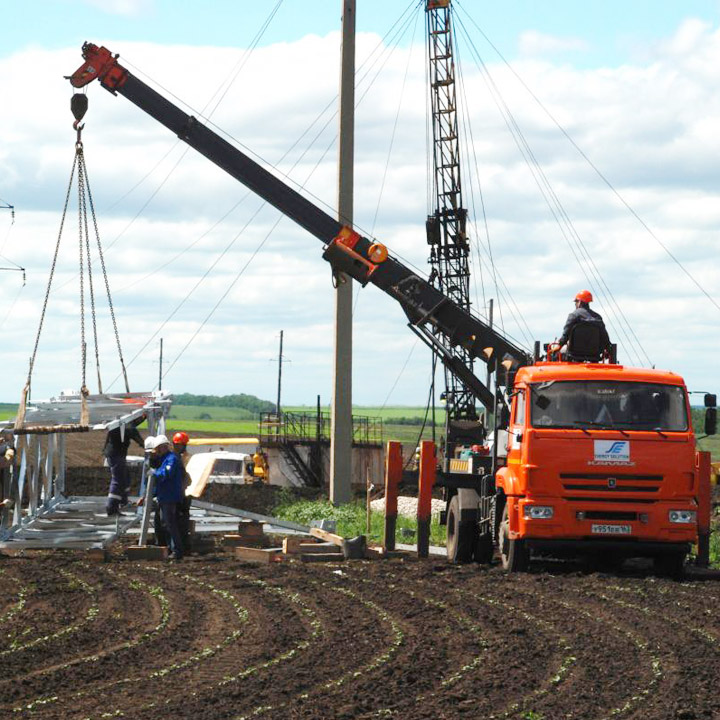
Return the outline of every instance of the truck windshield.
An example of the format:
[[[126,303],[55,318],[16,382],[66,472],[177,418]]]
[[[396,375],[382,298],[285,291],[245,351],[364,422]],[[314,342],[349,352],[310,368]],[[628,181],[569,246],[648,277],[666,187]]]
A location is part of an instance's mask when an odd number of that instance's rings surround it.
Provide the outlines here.
[[[576,428],[614,428],[633,430],[684,432],[688,430],[688,423],[685,389],[678,386],[636,382],[584,381],[553,381],[546,383],[531,385],[531,423],[535,427]]]

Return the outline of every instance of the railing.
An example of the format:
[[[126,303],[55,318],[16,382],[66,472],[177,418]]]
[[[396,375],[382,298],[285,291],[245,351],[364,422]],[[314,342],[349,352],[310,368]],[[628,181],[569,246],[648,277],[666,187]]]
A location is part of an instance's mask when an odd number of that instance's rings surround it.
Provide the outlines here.
[[[261,413],[258,429],[258,434],[261,444],[298,442],[305,443],[319,442],[324,443],[330,443],[331,427],[330,413],[308,413],[282,412],[279,416],[275,413]],[[383,439],[382,419],[378,417],[353,416],[353,445],[382,445]]]

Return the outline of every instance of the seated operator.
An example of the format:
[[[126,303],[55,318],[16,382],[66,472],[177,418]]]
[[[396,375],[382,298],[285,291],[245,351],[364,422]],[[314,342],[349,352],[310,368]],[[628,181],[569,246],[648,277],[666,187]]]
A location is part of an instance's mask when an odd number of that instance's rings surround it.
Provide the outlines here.
[[[596,312],[589,308],[589,303],[593,301],[592,293],[587,290],[581,290],[575,297],[574,301],[575,305],[575,310],[568,315],[561,337],[554,343],[549,348],[551,352],[556,352],[568,343],[572,331],[575,326],[582,324],[599,326],[601,330],[600,339],[600,345],[598,349],[598,356],[602,355],[602,353],[610,344],[608,335],[602,317]],[[568,354],[568,359],[572,359],[572,350]]]

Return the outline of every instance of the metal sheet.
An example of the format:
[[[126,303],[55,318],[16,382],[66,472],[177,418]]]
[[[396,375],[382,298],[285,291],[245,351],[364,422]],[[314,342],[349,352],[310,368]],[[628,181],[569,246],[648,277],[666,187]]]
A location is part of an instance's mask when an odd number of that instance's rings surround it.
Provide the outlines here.
[[[90,426],[94,429],[105,429],[116,421],[122,420],[127,421],[140,416],[148,404],[171,402],[168,396],[158,396],[149,392],[144,393],[125,393],[110,395],[90,395],[87,399],[90,421]],[[26,410],[25,427],[77,425],[80,421],[81,403],[80,397],[70,396],[30,404]]]

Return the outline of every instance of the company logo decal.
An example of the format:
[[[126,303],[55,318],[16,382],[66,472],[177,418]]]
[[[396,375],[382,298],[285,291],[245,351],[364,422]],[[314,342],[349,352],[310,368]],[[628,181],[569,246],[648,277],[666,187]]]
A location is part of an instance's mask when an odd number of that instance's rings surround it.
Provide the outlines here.
[[[630,464],[630,442],[618,440],[612,441],[598,440],[594,440],[594,460],[591,464]]]

